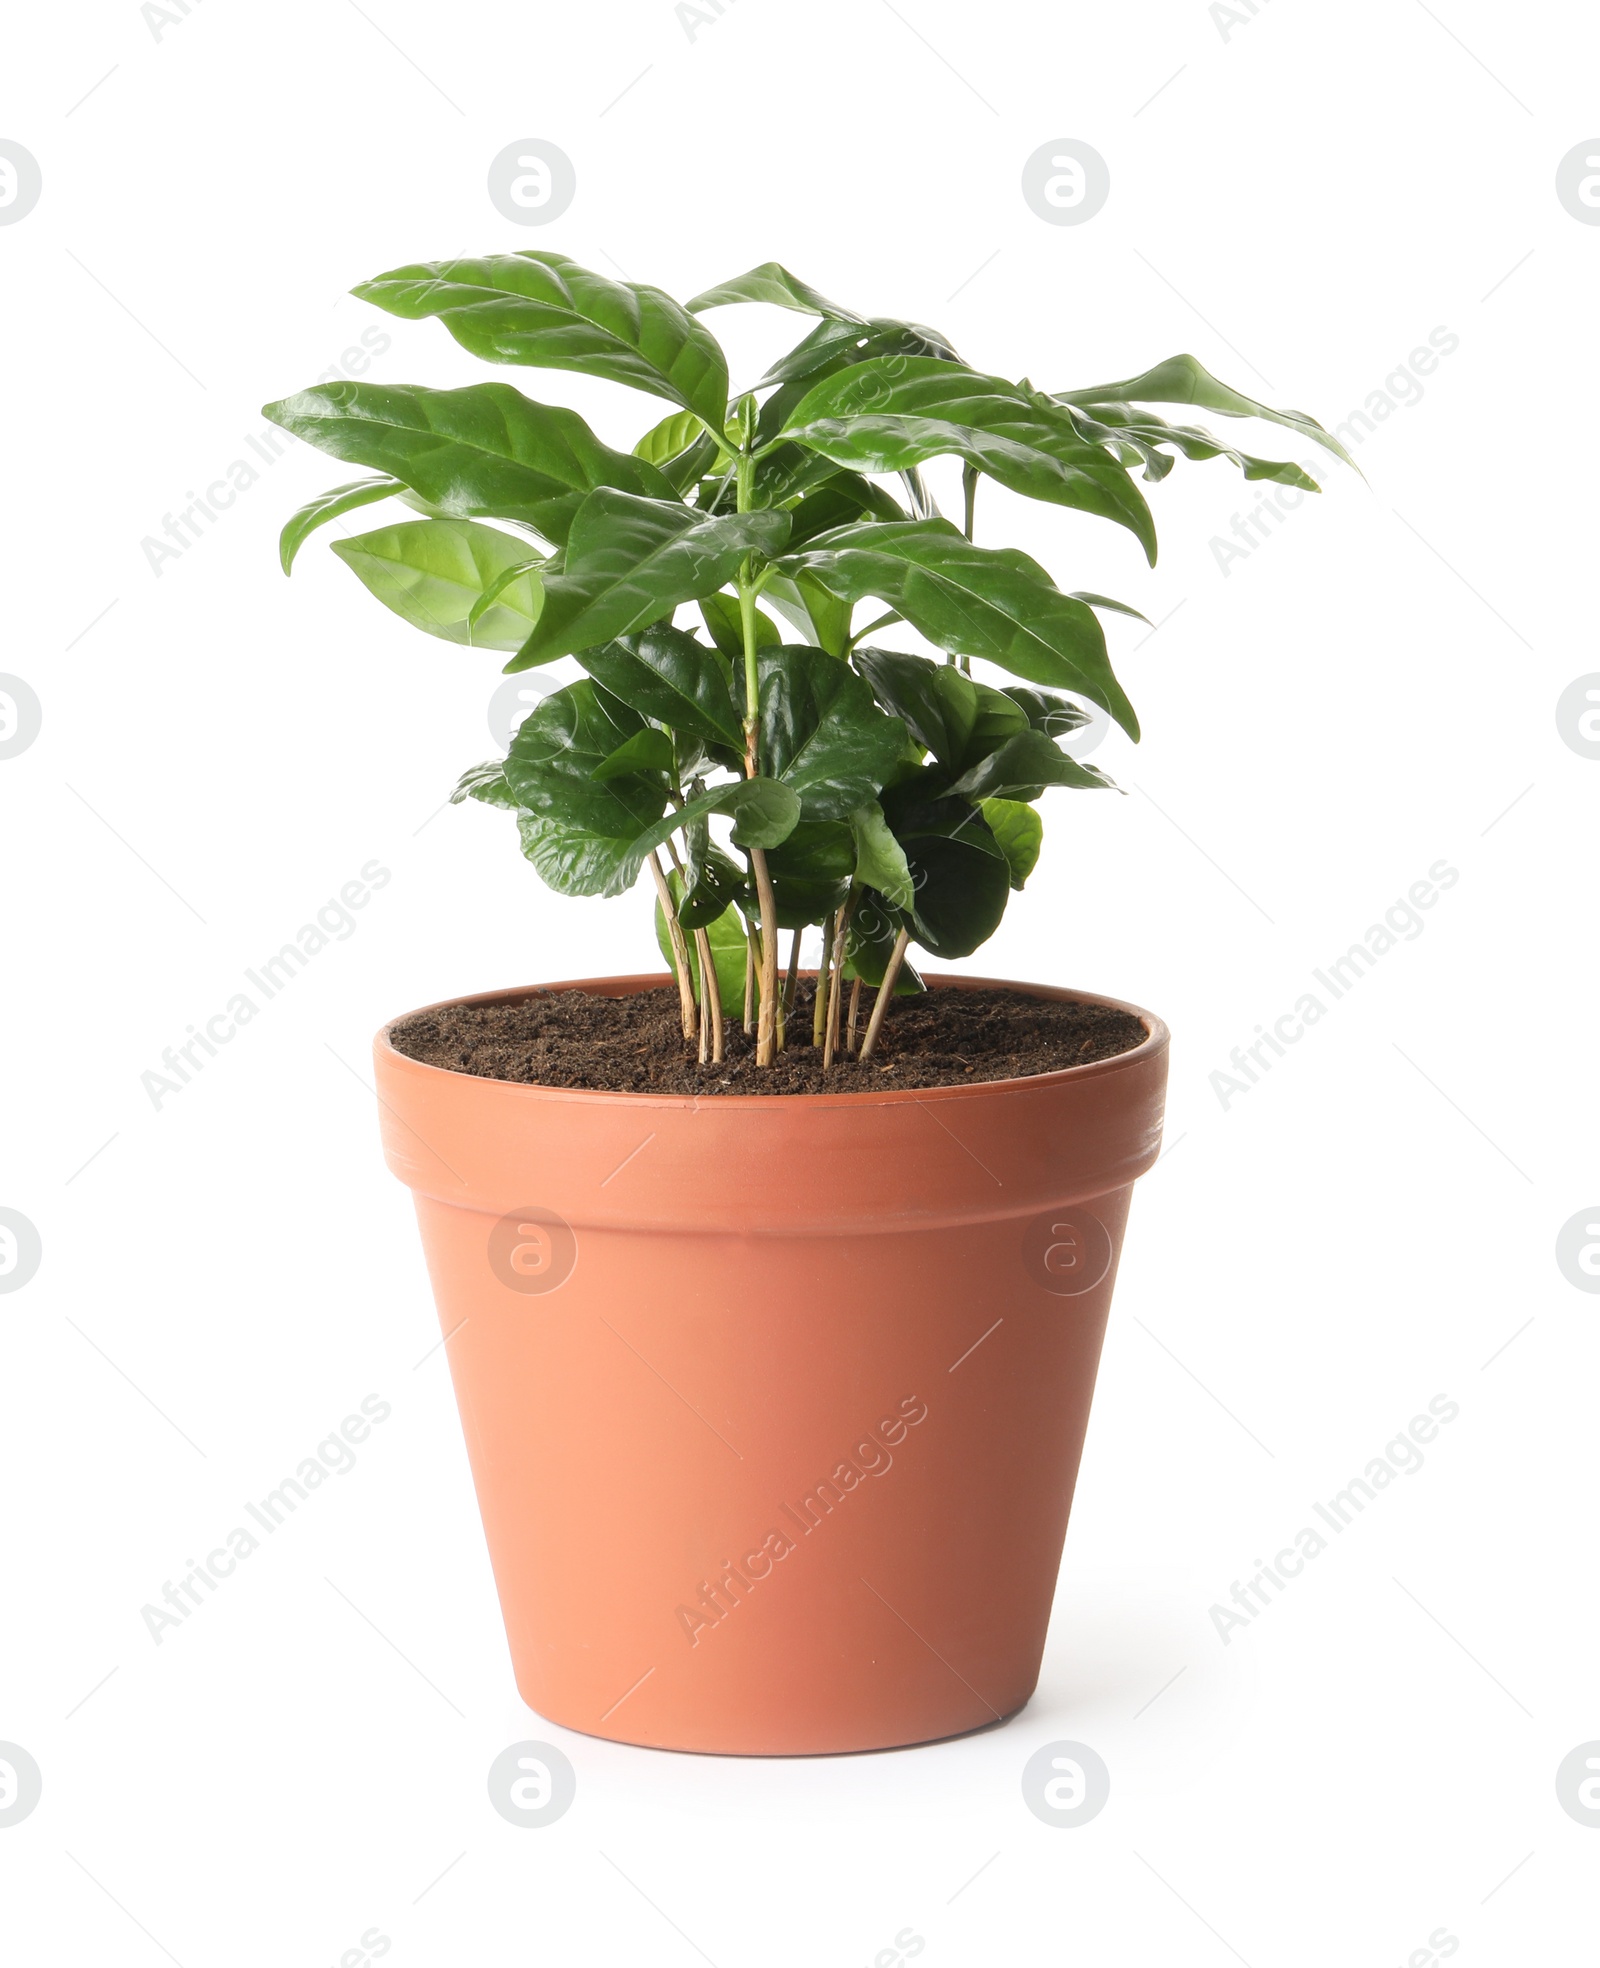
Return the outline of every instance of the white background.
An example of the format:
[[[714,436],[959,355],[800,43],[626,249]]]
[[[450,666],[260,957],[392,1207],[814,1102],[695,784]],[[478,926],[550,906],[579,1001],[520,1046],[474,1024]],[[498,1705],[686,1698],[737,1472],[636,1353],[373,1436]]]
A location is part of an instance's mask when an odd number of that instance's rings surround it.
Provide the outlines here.
[[[741,0],[692,33],[667,0],[566,8],[387,0],[171,5],[85,0],[10,20],[0,130],[41,161],[43,199],[1,237],[7,655],[45,706],[39,742],[0,766],[9,947],[0,1200],[39,1226],[44,1264],[0,1309],[1,1735],[38,1759],[43,1802],[0,1836],[0,1954],[17,1963],[333,1964],[377,1929],[393,1962],[869,1963],[908,1928],[940,1962],[1418,1964],[1442,1928],[1460,1965],[1591,1958],[1598,1835],[1560,1810],[1556,1764],[1600,1730],[1593,1561],[1596,1304],[1557,1270],[1557,1231],[1595,1201],[1594,830],[1600,768],[1561,742],[1555,701],[1597,658],[1592,598],[1595,271],[1600,235],[1557,202],[1556,164],[1593,133],[1600,34],[1587,10],[1459,0],[1127,8]],[[1163,624],[1114,623],[1114,654],[1147,733],[1099,752],[1129,797],[1052,795],[1042,869],[972,970],[1108,990],[1159,1010],[1174,1029],[1168,1156],[1138,1192],[1039,1693],[1010,1726],[941,1747],[818,1762],[693,1759],[563,1735],[516,1698],[408,1198],[380,1164],[365,1050],[384,1017],[455,992],[655,965],[644,900],[562,902],[520,861],[504,814],[438,808],[460,768],[484,756],[495,659],[427,640],[381,610],[317,540],[286,583],[273,544],[288,511],[353,472],[297,446],[159,576],[140,543],[247,450],[263,402],[311,382],[373,323],[392,336],[372,378],[449,385],[483,373],[434,324],[400,325],[343,296],[351,282],[407,260],[528,244],[688,294],[770,256],[854,307],[936,323],[975,365],[1058,389],[1116,378],[1186,348],[1245,391],[1342,422],[1442,327],[1460,345],[1359,444],[1359,462],[1224,573],[1212,543],[1257,497],[1224,463],[1182,465],[1151,493],[1164,548],[1155,572],[1118,528],[984,490],[979,526]],[[140,1611],[371,1393],[393,1411],[340,1476],[158,1647]],[[393,877],[338,940],[189,1085],[154,1108],[140,1079],[371,859]],[[1460,1417],[1267,1611],[1223,1642],[1209,1613],[1439,1394]],[[1460,881],[1268,1075],[1224,1106],[1210,1078],[1442,857]],[[578,1771],[577,1803],[549,1830],[516,1830],[488,1807],[489,1760],[528,1735],[561,1743]],[[1018,1788],[1027,1756],[1064,1737],[1091,1744],[1111,1769],[1110,1805],[1080,1830],[1042,1825]],[[486,197],[488,160],[535,135],[575,160],[577,199],[545,229],[511,226]],[[1021,198],[1023,161],[1068,136],[1108,159],[1110,202],[1082,227],[1044,224]],[[517,378],[626,445],[661,413],[652,400],[548,372]],[[712,317],[744,381],[806,323],[746,308]]]

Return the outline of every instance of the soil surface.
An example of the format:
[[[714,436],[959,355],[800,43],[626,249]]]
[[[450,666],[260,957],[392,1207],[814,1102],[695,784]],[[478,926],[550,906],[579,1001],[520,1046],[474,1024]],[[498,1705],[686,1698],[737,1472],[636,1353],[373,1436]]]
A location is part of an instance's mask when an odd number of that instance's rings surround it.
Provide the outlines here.
[[[813,986],[803,978],[787,1026],[788,1042],[771,1069],[756,1068],[753,1043],[737,1019],[727,1023],[724,1064],[700,1066],[682,1039],[678,995],[671,985],[616,999],[575,991],[548,991],[504,1003],[456,1005],[398,1020],[388,1034],[397,1051],[421,1062],[472,1075],[546,1087],[688,1095],[842,1093],[930,1087],[1026,1077],[1114,1056],[1140,1044],[1147,1035],[1142,1022],[1128,1013],[1088,1002],[1045,1000],[1007,989],[938,990],[899,999],[889,1008],[872,1057],[864,1066],[841,1051],[826,1074],[811,1039]],[[872,997],[863,993],[862,1031]]]

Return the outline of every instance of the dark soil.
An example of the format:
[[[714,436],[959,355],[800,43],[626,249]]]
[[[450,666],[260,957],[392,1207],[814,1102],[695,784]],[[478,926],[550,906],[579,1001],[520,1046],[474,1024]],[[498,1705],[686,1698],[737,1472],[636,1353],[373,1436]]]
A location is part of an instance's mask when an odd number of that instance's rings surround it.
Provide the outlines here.
[[[677,991],[667,986],[613,999],[577,991],[548,991],[501,1003],[456,1005],[398,1020],[388,1035],[397,1050],[415,1060],[471,1075],[549,1087],[689,1095],[839,1093],[921,1088],[1025,1077],[1111,1057],[1140,1044],[1147,1035],[1142,1022],[1126,1012],[1088,1002],[1040,999],[1009,989],[939,990],[897,1000],[889,1009],[870,1061],[839,1055],[825,1076],[819,1050],[811,1047],[812,985],[803,979],[787,1027],[788,1043],[771,1069],[756,1068],[753,1043],[736,1019],[727,1026],[725,1063],[701,1067],[682,1039]],[[862,1028],[872,994],[863,992]]]

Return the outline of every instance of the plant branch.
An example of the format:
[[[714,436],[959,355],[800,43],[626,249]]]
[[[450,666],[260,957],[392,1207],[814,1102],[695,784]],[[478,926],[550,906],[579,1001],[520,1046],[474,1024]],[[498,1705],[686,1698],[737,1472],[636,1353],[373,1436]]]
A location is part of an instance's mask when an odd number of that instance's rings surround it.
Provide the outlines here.
[[[688,1044],[696,1041],[698,1016],[690,970],[687,945],[670,887],[656,852],[651,852],[648,860],[667,928],[679,994],[683,1038]]]
[[[694,935],[701,977],[701,1033],[700,1062],[706,1063],[706,1038],[709,1033],[711,1064],[721,1064],[724,1060],[724,1021],[719,979],[708,934],[704,928],[696,928]]]
[[[886,966],[883,980],[877,992],[867,1030],[860,1053],[860,1061],[864,1065],[873,1052],[888,1004],[892,998],[909,939],[909,930],[903,926],[898,934],[890,957]]]

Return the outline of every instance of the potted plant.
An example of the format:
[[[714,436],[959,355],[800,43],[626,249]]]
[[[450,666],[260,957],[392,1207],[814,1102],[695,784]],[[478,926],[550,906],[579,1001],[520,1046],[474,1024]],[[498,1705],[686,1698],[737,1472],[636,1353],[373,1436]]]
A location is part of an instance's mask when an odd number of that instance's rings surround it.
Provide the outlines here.
[[[395,1020],[375,1043],[386,1155],[414,1193],[520,1690],[533,1709],[570,1728],[643,1744],[738,1753],[848,1751],[934,1739],[1003,1718],[1027,1701],[1037,1675],[1132,1183],[1157,1155],[1168,1033],[1149,1013],[1061,987],[918,975],[909,951],[962,959],[990,936],[1039,857],[1043,791],[1110,785],[1060,743],[1097,707],[1138,738],[1098,616],[1123,604],[1058,588],[1038,561],[974,539],[981,480],[1124,525],[1155,561],[1155,530],[1142,489],[1184,455],[1315,490],[1298,463],[1255,459],[1145,406],[1178,403],[1277,422],[1336,452],[1320,425],[1241,397],[1184,355],[1127,380],[1054,394],[972,370],[936,330],[848,311],[769,263],[689,302],[534,251],[399,267],[354,290],[401,319],[435,318],[481,358],[611,378],[672,406],[627,454],[605,445],[579,416],[493,381],[447,391],[340,380],[266,407],[285,429],[373,474],[312,501],[283,531],[285,571],[312,530],[376,501],[399,497],[414,513],[333,548],[389,609],[444,640],[509,653],[508,672],[573,658],[583,675],[543,698],[499,757],[466,772],[455,794],[506,808],[538,873],[563,895],[619,895],[647,875],[669,980],[656,973],[504,990]],[[727,362],[703,314],[761,301],[816,318],[758,385],[730,396]],[[940,515],[920,468],[935,457],[960,461],[961,524]]]

